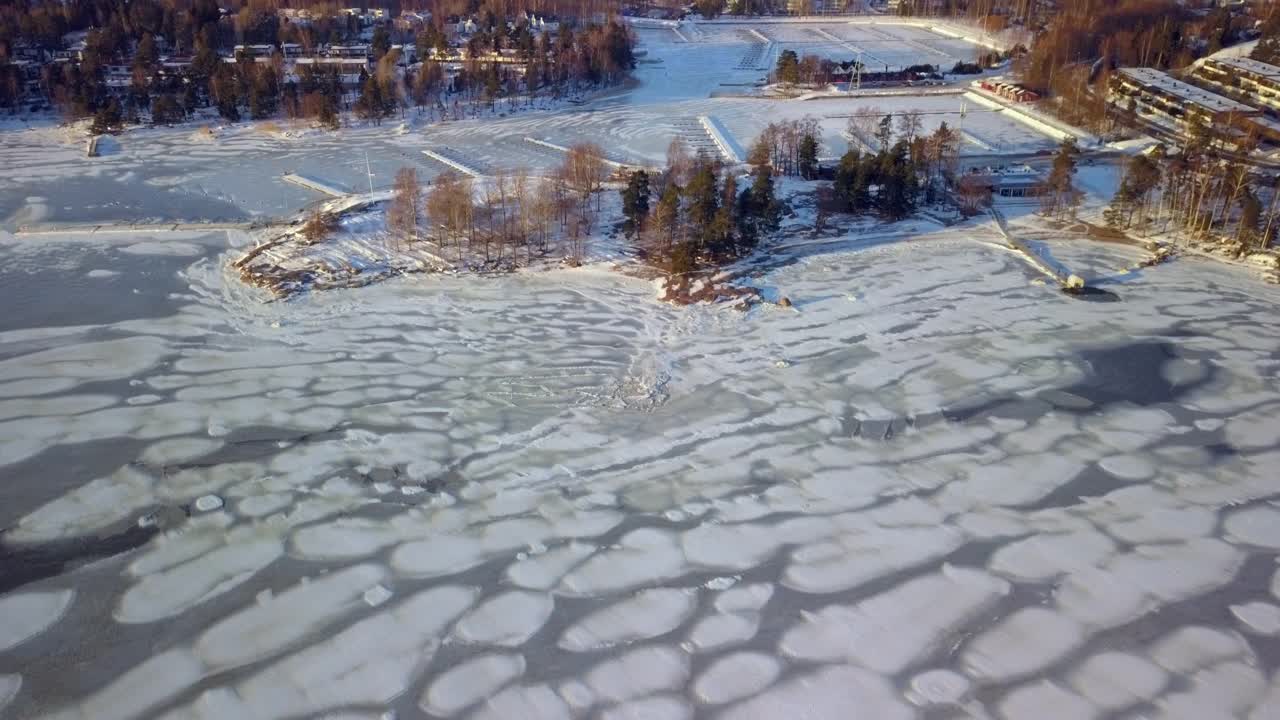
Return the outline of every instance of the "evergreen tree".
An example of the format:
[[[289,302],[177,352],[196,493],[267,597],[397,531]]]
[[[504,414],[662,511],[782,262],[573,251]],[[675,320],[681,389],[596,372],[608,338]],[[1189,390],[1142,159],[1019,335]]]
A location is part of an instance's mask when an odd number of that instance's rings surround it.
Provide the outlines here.
[[[709,250],[716,255],[731,255],[736,251],[735,242],[735,235],[738,224],[737,191],[737,182],[733,174],[729,172],[724,179],[722,184],[720,205],[710,225],[708,243]]]
[[[98,134],[112,132],[119,129],[123,120],[121,106],[115,98],[110,98],[95,115],[91,127],[91,133]]]
[[[1116,192],[1108,209],[1104,211],[1104,218],[1109,226],[1121,228],[1130,227],[1135,212],[1144,210],[1150,193],[1159,185],[1161,173],[1159,165],[1146,155],[1135,155],[1128,163],[1125,176]]]
[[[758,165],[753,171],[752,185],[741,192],[738,203],[738,221],[739,231],[743,244],[749,247],[754,245],[762,235],[775,231],[779,226],[781,215],[781,208],[775,196],[772,167],[765,165]]]
[[[837,168],[833,188],[837,199],[846,212],[857,213],[864,211],[869,203],[869,172],[874,158],[869,155],[864,158],[856,148],[850,148],[841,159]]]
[[[654,209],[653,226],[658,235],[661,245],[669,249],[676,241],[681,218],[681,192],[679,186],[672,182],[668,182],[660,195],[658,203]]]
[[[249,109],[251,117],[255,119],[262,119],[270,117],[276,113],[278,104],[279,91],[274,70],[267,67],[257,67],[254,72],[249,91]]]
[[[1054,158],[1051,170],[1046,182],[1045,209],[1051,213],[1061,215],[1078,203],[1078,198],[1071,183],[1076,168],[1075,157],[1079,152],[1072,140],[1063,140]]]
[[[786,84],[796,84],[799,80],[799,60],[795,51],[787,49],[783,51],[778,58],[775,70],[778,82]]]
[[[363,119],[373,119],[376,124],[380,124],[382,119],[386,114],[386,107],[380,84],[375,77],[370,76],[362,69],[360,79],[362,90],[353,107],[356,114]]]
[[[1237,230],[1237,239],[1248,245],[1252,245],[1259,236],[1259,225],[1263,208],[1262,204],[1253,188],[1245,187],[1240,195],[1239,202],[1241,213]]]
[[[139,69],[135,69],[133,74],[129,91],[126,97],[128,108],[134,115],[138,109],[149,108],[151,103],[150,93],[147,79],[144,73]]]
[[[621,191],[623,208],[623,214],[625,219],[624,230],[628,237],[634,237],[643,231],[644,221],[649,212],[649,197],[650,191],[648,174],[643,170],[636,170],[629,175],[626,187]]]
[[[330,130],[337,130],[342,126],[338,112],[338,107],[337,96],[329,92],[325,92],[321,94],[322,101],[319,108],[317,119],[321,126]]]
[[[909,215],[914,209],[918,186],[914,167],[907,159],[908,147],[904,139],[895,144],[890,152],[882,153],[879,159],[878,178],[877,207],[881,215],[888,220],[899,220]]]
[[[877,129],[875,135],[876,139],[880,146],[882,152],[888,150],[892,141],[892,136],[893,118],[892,114],[886,114],[878,123]]]
[[[371,50],[375,61],[380,60],[390,49],[391,44],[389,35],[385,26],[380,24],[374,30],[371,45]]]
[[[818,178],[818,160],[819,144],[817,138],[811,133],[806,133],[802,138],[799,145],[797,160],[798,169],[801,177],[807,180],[812,180]]]
[[[219,115],[230,122],[236,122],[240,120],[238,83],[234,71],[225,63],[218,67],[210,81],[211,93],[214,97]]]
[[[302,116],[302,111],[301,98],[298,91],[298,84],[292,81],[285,83],[282,95],[282,99],[285,115],[291,119],[295,119]]]
[[[134,67],[146,70],[154,66],[158,59],[158,54],[154,38],[150,33],[146,33],[142,37],[137,46],[134,58]]]
[[[501,95],[501,83],[497,63],[490,63],[485,73],[485,97],[489,102],[491,111],[494,107],[495,100]]]
[[[709,239],[709,229],[716,212],[719,208],[718,174],[714,164],[708,157],[700,154],[693,173],[684,191],[687,204],[687,214],[692,234],[700,245],[705,245]]]
[[[181,103],[184,115],[190,115],[199,107],[198,103],[199,97],[196,82],[186,82],[183,88],[181,98]]]
[[[152,124],[170,124],[180,122],[184,119],[185,113],[174,95],[168,93],[157,95],[151,105]]]

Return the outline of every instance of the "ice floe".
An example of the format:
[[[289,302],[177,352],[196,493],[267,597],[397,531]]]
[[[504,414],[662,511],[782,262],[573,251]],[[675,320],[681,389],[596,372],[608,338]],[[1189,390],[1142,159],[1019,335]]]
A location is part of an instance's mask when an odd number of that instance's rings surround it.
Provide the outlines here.
[[[1036,674],[1040,670],[1061,659],[1085,641],[1084,629],[1069,617],[1045,608],[1031,607],[1017,611],[991,629],[977,636],[964,651],[962,659],[966,667],[975,677],[994,682],[1004,682]]]
[[[471,716],[472,720],[509,720],[513,718],[523,718],[529,720],[570,720],[572,716],[568,705],[552,689],[545,685],[532,685],[528,686],[511,686],[491,697]]]
[[[577,621],[562,634],[559,643],[561,648],[571,651],[585,651],[602,649],[637,640],[659,637],[675,629],[691,616],[696,606],[696,594],[688,590],[675,588],[657,588],[641,591],[632,596],[592,613]]]
[[[15,698],[20,691],[22,686],[22,678],[20,675],[6,674],[0,676],[0,710],[2,710]]]
[[[798,708],[803,708],[806,720],[847,720],[851,708],[857,708],[860,713],[878,720],[906,720],[915,716],[915,712],[901,701],[891,685],[883,678],[860,668],[845,666],[828,666],[775,685],[755,696],[731,706],[722,716],[726,720],[757,720],[761,718],[783,718],[792,716]]]
[[[943,642],[973,616],[991,606],[1009,591],[1009,584],[984,572],[968,569],[948,567],[942,572],[911,580],[852,606],[831,605],[811,614],[806,613],[804,621],[788,630],[778,645],[787,656],[809,660],[852,662],[883,673],[899,672]],[[938,603],[938,597],[947,597],[947,603]],[[1029,619],[1017,627],[1033,622]],[[981,647],[976,652],[982,657]]]
[[[736,652],[716,659],[698,676],[691,689],[700,702],[711,704],[721,704],[743,699],[757,693],[772,684],[781,674],[783,665],[773,656],[757,652]]]
[[[601,720],[691,720],[694,716],[694,709],[677,695],[661,695],[621,703],[605,710],[600,715]]]
[[[1095,706],[1105,711],[1116,711],[1153,699],[1168,683],[1168,673],[1147,659],[1131,654],[1111,651],[1091,656],[1070,673],[1070,685]]]
[[[477,656],[448,669],[435,678],[419,701],[419,705],[425,712],[442,717],[450,717],[491,696],[522,675],[525,669],[525,661],[522,656],[509,654],[487,654]]]
[[[1014,689],[1000,702],[1000,716],[1006,720],[1021,720],[1025,718],[1043,718],[1047,720],[1090,720],[1099,716],[1099,712],[1087,700],[1051,681],[1038,681]]]
[[[0,653],[16,647],[43,632],[59,620],[66,612],[75,597],[74,591],[70,589],[22,592],[0,596]]]
[[[119,602],[113,617],[124,623],[146,623],[172,617],[223,593],[247,581],[250,576],[266,567],[284,554],[281,540],[268,534],[264,537],[232,538],[225,544],[166,568],[144,573],[138,582],[126,591]],[[134,571],[143,567],[135,562]]]
[[[666,691],[679,691],[689,678],[690,664],[688,655],[677,649],[666,646],[647,646],[633,649],[598,664],[585,675],[585,682],[597,700],[606,703],[619,702]]]
[[[1244,627],[1248,631],[1259,635],[1272,636],[1280,634],[1280,606],[1268,602],[1255,601],[1246,603],[1230,606],[1231,613]]]
[[[554,608],[554,601],[550,595],[541,592],[509,591],[488,599],[461,619],[455,627],[454,638],[463,643],[485,644],[512,647],[521,645],[536,633],[549,618]]]

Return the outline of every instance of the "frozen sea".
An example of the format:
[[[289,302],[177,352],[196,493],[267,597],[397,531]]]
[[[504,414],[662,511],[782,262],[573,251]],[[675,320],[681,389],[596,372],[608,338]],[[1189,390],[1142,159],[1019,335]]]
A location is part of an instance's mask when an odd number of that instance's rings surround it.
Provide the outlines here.
[[[1079,302],[1039,284],[1018,257],[985,243],[992,231],[975,225],[888,244],[828,248],[757,278],[796,306],[737,310],[659,305],[649,284],[592,268],[489,279],[424,277],[264,304],[225,273],[225,234],[48,236],[0,245],[0,283],[9,309],[0,332],[0,526],[4,527],[0,585],[0,715],[24,718],[528,717],[541,718],[1275,717],[1280,710],[1279,507],[1280,388],[1276,383],[1277,291],[1238,269],[1189,259],[1110,278],[1119,303]],[[1133,259],[1120,246],[1045,241],[1042,251],[1101,280]]]
[[[752,280],[794,307],[678,308],[655,302],[653,285],[596,266],[484,279],[428,275],[269,303],[226,271],[241,232],[119,231],[0,235],[0,704],[0,718],[386,718],[823,720],[827,719],[1280,718],[1280,352],[1280,290],[1240,268],[1189,258],[1135,272],[1132,248],[1058,238],[1027,216],[1014,226],[1048,262],[1086,276],[1116,301],[1083,303],[1052,290],[984,224],[860,233],[836,241],[783,238],[790,261]],[[227,127],[210,140],[186,128],[132,131],[87,163],[80,140],[54,128],[0,131],[0,229],[44,221],[237,220],[294,209],[315,197],[278,179],[291,170],[357,188],[367,148],[379,179],[429,146],[446,146],[477,168],[558,161],[525,139],[604,138],[611,153],[659,159],[668,141],[710,112],[744,143],[770,119],[809,111],[775,101],[708,97],[725,79],[751,81],[756,44],[730,26],[683,39],[668,30],[645,32],[652,55],[636,89],[573,112],[538,112],[400,133],[392,126],[293,136]],[[906,52],[869,29],[769,29],[772,43]],[[830,152],[854,99],[818,103]],[[995,116],[973,114],[966,133],[1024,143]],[[931,122],[961,108],[956,98],[877,99],[876,103],[927,103]],[[946,41],[882,27],[922,53],[952,52]]]

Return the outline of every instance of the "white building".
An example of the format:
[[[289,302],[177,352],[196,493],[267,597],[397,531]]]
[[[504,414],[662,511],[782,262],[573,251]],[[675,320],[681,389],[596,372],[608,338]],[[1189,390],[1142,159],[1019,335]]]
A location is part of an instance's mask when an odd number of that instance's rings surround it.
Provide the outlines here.
[[[1153,114],[1183,123],[1189,123],[1198,120],[1210,125],[1226,123],[1260,115],[1261,110],[1179,80],[1162,71],[1150,68],[1123,68],[1111,76],[1110,98],[1114,104],[1127,104],[1131,98],[1142,114]]]

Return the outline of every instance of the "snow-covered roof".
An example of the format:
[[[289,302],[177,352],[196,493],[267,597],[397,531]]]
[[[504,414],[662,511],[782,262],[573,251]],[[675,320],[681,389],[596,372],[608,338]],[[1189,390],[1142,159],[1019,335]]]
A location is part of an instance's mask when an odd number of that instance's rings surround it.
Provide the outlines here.
[[[1259,116],[1249,120],[1254,124],[1280,137],[1280,121],[1274,119],[1266,116]]]
[[[296,59],[295,63],[304,65],[313,64],[338,65],[367,65],[367,60],[360,58],[328,57],[302,57]]]
[[[1224,57],[1211,60],[1220,65],[1273,80],[1280,81],[1280,67],[1246,57]]]
[[[1176,79],[1162,71],[1151,68],[1121,68],[1121,74],[1144,86],[1154,88],[1188,103],[1197,105],[1214,113],[1231,112],[1254,114],[1261,112],[1250,106]]]

